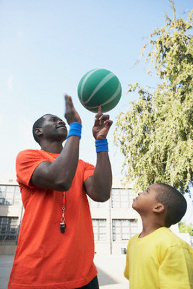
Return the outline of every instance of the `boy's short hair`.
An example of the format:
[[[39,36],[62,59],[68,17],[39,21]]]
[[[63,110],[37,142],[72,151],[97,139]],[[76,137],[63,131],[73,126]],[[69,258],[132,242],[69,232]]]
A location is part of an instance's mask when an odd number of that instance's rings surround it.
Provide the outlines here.
[[[182,194],[176,189],[169,185],[162,183],[156,183],[161,187],[156,190],[157,191],[156,200],[161,203],[166,207],[166,211],[165,226],[168,227],[179,222],[185,214],[187,209],[187,204],[186,200]]]
[[[35,141],[39,144],[39,140],[35,132],[35,131],[37,128],[41,128],[44,121],[44,117],[47,115],[51,115],[50,114],[46,114],[42,116],[34,122],[32,130],[33,136]]]

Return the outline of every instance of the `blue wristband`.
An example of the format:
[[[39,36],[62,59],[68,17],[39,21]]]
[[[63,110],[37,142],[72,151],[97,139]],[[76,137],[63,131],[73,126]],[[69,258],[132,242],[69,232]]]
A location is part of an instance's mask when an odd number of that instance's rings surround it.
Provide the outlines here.
[[[107,151],[108,153],[108,143],[106,137],[105,139],[99,140],[95,140],[96,153],[103,151]]]
[[[70,124],[70,128],[67,136],[68,139],[70,136],[77,136],[81,138],[81,136],[82,124],[77,122],[74,122]]]

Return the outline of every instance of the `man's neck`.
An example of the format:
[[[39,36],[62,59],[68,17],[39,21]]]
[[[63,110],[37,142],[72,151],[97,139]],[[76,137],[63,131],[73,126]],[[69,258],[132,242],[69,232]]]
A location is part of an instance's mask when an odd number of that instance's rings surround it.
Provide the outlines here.
[[[41,143],[41,149],[47,152],[53,153],[60,154],[63,148],[62,144],[59,142],[53,142],[51,143]]]

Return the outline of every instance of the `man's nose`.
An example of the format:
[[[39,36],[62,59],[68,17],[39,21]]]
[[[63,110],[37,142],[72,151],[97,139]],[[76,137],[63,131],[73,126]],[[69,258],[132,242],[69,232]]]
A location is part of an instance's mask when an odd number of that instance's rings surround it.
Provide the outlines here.
[[[58,124],[62,124],[62,125],[66,126],[65,122],[63,120],[59,120],[58,123]]]

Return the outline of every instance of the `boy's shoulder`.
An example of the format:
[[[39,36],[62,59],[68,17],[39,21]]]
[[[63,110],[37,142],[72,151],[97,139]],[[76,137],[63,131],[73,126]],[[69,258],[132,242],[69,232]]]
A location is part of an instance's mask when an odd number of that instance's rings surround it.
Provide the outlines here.
[[[163,249],[165,246],[165,249],[170,247],[182,248],[187,249],[193,256],[193,248],[185,241],[174,233],[170,228],[163,227],[155,231],[155,236],[157,240],[157,244],[161,246]]]
[[[189,244],[178,236],[170,229],[166,227],[163,227],[156,230],[152,233],[142,238],[138,238],[140,234],[138,234],[132,237],[129,241],[130,245],[136,242],[140,244],[146,245],[151,243],[153,247],[154,246],[159,246],[167,248],[170,247],[183,247],[188,249],[188,250],[193,252],[193,250]]]

